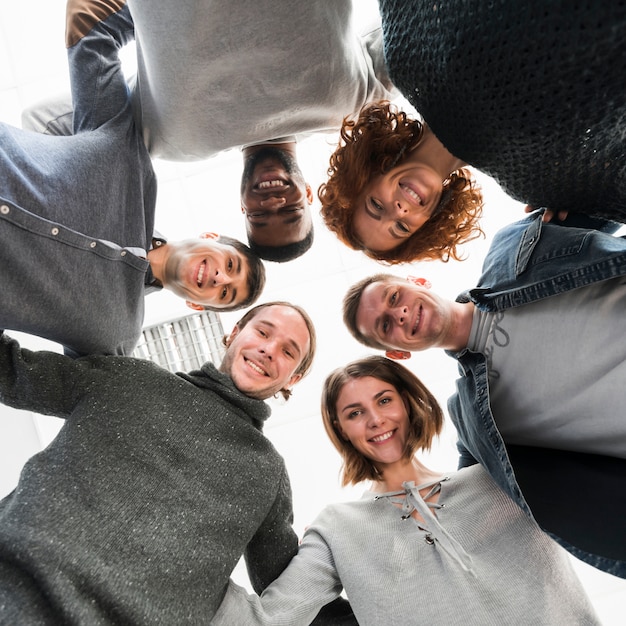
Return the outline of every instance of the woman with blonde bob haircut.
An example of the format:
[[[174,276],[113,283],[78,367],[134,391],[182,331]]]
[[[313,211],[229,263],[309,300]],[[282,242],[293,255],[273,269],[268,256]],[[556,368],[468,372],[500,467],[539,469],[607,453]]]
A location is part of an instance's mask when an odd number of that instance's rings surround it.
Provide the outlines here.
[[[464,162],[451,155],[424,123],[408,116],[386,100],[365,105],[355,119],[345,118],[340,133],[340,144],[330,158],[328,181],[320,186],[318,193],[322,208],[321,213],[326,225],[343,243],[356,250],[362,250],[371,258],[391,264],[430,259],[447,261],[450,257],[460,260],[458,246],[483,234],[477,223],[482,213],[483,201],[481,192]]]
[[[433,395],[407,368],[382,356],[370,356],[337,369],[327,377],[322,393],[322,412],[325,429],[344,460],[343,484],[372,480],[371,485],[360,500],[328,505],[307,529],[298,552],[283,573],[259,597],[230,582],[223,602],[212,622],[212,626],[248,625],[297,626],[311,623],[322,606],[337,598],[344,587],[357,622],[363,626],[391,626],[418,623],[471,626],[490,624],[599,624],[598,620],[564,552],[493,481],[480,465],[444,474],[426,468],[414,454],[428,449],[443,425],[443,413]]]

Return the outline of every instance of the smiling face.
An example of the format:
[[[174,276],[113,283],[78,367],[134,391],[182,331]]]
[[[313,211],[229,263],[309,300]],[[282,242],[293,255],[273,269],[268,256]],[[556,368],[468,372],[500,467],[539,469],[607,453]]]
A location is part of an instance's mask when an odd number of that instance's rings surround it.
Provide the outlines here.
[[[336,405],[337,427],[341,436],[350,442],[355,449],[375,464],[381,471],[391,464],[402,462],[405,454],[409,432],[409,415],[405,401],[393,385],[371,376],[349,379],[339,393]]]
[[[261,309],[243,328],[236,326],[227,341],[227,350],[220,369],[231,377],[236,387],[248,396],[259,399],[268,399],[283,389],[293,386],[303,375],[296,372],[309,352],[311,339],[306,323],[297,310],[283,305],[273,305]]]
[[[217,235],[213,233],[205,233],[201,239],[187,240],[164,245],[158,252],[164,253],[158,276],[164,287],[169,289],[192,304],[200,306],[208,305],[217,309],[231,306],[245,300],[248,296],[249,289],[247,283],[249,268],[247,259],[232,246],[222,244],[216,241]]]
[[[241,187],[241,206],[246,218],[246,228],[249,241],[258,246],[282,246],[299,242],[305,238],[311,228],[312,222],[309,208],[313,201],[313,195],[310,187],[305,181],[294,157],[290,152],[269,146],[253,152],[246,157]]]
[[[410,352],[422,350],[433,347],[444,347],[454,325],[453,304],[441,298],[426,288],[405,280],[398,279],[373,282],[362,290],[356,317],[357,329],[365,336],[390,349],[406,350]]]
[[[374,178],[359,197],[355,204],[352,226],[365,248],[373,252],[384,252],[395,249],[419,230],[430,218],[440,202],[443,190],[443,183],[459,165],[458,160],[450,155],[429,129],[425,128],[422,140],[401,162],[389,171]]]

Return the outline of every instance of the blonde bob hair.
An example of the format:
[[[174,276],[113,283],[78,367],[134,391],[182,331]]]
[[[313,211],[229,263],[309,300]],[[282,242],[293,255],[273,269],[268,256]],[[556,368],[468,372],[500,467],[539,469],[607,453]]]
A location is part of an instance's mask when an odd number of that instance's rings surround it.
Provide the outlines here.
[[[335,370],[326,378],[323,388],[321,403],[321,410],[323,422],[327,434],[343,460],[342,486],[356,484],[365,480],[380,481],[381,475],[373,462],[356,450],[350,442],[342,437],[338,428],[339,422],[337,403],[342,387],[352,379],[367,377],[377,378],[393,386],[404,400],[409,420],[409,435],[404,453],[406,459],[410,459],[418,450],[429,450],[433,440],[441,431],[444,420],[443,411],[434,396],[412,372],[403,366],[385,357],[375,355],[357,360]]]

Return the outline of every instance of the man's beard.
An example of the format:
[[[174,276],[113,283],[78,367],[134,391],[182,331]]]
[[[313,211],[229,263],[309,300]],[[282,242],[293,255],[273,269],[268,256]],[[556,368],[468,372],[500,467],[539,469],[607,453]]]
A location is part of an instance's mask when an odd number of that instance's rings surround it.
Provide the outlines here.
[[[246,158],[242,175],[241,186],[241,194],[243,195],[253,175],[255,169],[258,164],[266,159],[271,158],[275,159],[284,167],[287,174],[292,178],[298,178],[303,180],[303,176],[296,160],[290,152],[274,147],[270,145],[262,148]]]

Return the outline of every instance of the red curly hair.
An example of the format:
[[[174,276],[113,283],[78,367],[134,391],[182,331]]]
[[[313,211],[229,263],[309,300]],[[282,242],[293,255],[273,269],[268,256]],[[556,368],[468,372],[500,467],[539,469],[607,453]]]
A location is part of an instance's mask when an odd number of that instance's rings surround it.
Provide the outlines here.
[[[478,224],[483,205],[482,193],[468,170],[463,168],[453,171],[444,183],[441,200],[429,220],[412,236],[394,249],[382,253],[368,250],[355,234],[352,224],[355,207],[360,195],[372,179],[393,169],[421,140],[423,133],[423,122],[410,118],[387,100],[364,105],[356,119],[345,118],[341,128],[339,145],[331,156],[328,172],[329,180],[320,186],[318,194],[322,206],[321,214],[327,227],[345,244],[356,250],[363,250],[368,257],[391,264],[422,260],[461,260],[458,246],[483,234]]]

